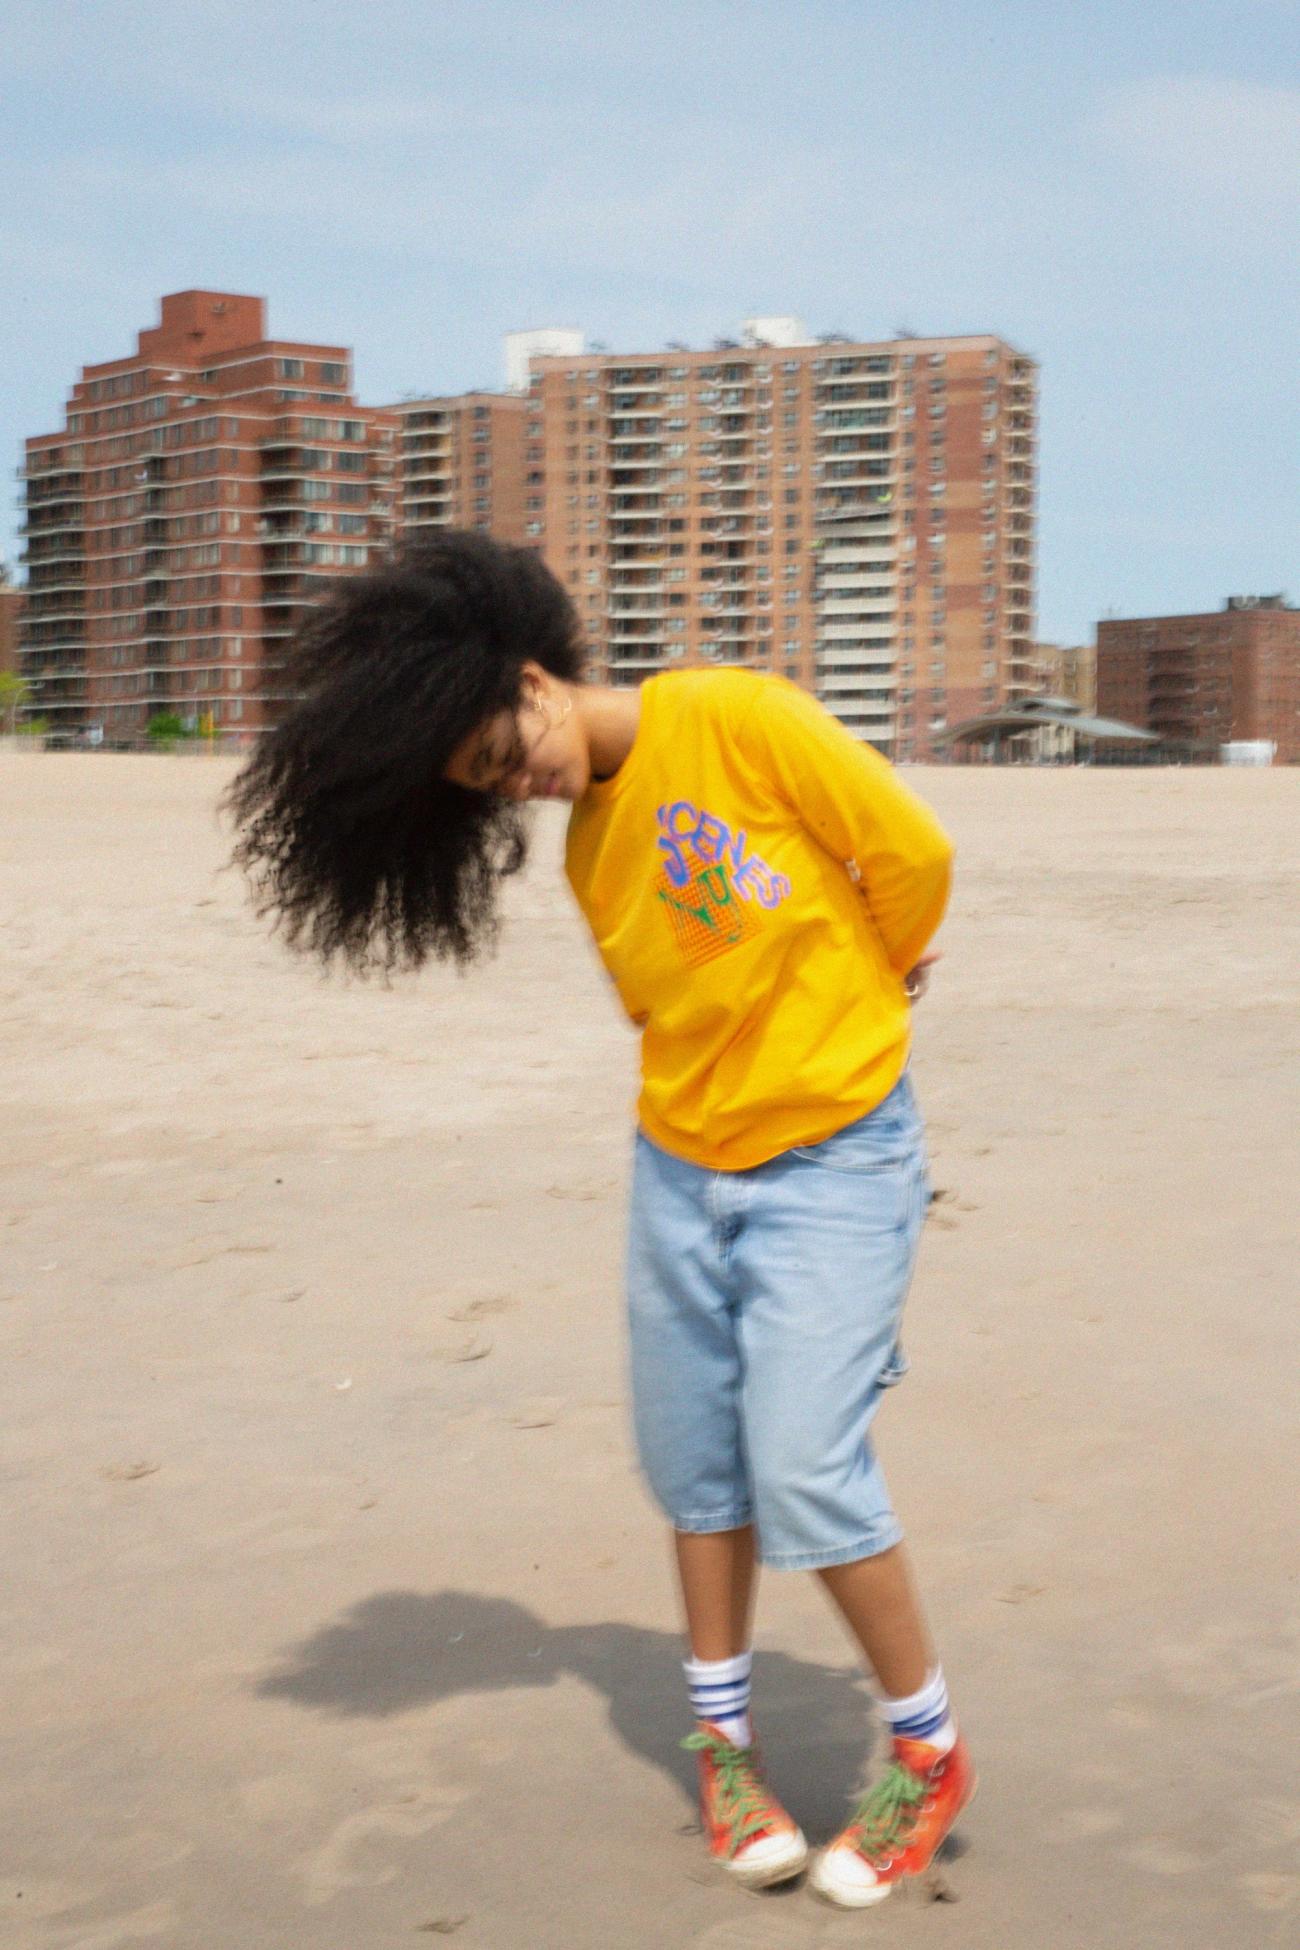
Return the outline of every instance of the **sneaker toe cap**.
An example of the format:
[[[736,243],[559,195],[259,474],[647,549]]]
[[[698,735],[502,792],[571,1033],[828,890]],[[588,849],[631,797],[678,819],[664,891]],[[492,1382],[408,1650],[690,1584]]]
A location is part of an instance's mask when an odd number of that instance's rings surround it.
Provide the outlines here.
[[[857,1850],[846,1846],[833,1846],[822,1853],[814,1874],[814,1885],[818,1892],[832,1901],[851,1907],[867,1906],[889,1895],[890,1885],[881,1880]]]
[[[798,1874],[807,1860],[807,1843],[798,1828],[779,1829],[758,1837],[742,1849],[729,1865],[734,1875],[745,1881],[764,1882]]]

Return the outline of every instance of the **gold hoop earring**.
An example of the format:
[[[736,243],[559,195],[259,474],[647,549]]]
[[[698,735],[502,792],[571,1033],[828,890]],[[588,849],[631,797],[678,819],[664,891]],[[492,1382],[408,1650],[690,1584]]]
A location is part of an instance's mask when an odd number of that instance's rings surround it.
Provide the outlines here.
[[[557,715],[553,714],[547,697],[540,687],[535,687],[530,700],[531,706],[543,720],[547,731],[564,722],[572,711],[572,696],[565,694],[563,710]]]

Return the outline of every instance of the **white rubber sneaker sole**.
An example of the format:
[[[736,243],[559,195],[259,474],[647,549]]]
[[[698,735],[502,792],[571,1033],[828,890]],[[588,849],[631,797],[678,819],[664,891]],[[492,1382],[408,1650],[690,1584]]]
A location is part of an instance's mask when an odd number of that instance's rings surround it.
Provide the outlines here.
[[[754,1843],[738,1859],[721,1864],[727,1875],[745,1889],[758,1890],[789,1880],[803,1872],[808,1862],[809,1850],[803,1832],[796,1831],[765,1837]]]

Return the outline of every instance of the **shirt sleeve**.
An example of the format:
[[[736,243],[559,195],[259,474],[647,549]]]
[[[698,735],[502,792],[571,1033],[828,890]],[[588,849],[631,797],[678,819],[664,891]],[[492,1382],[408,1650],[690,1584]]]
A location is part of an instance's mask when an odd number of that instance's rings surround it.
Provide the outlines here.
[[[856,869],[862,893],[891,965],[903,976],[914,966],[940,924],[949,894],[954,846],[930,808],[905,785],[887,759],[857,739],[811,696],[781,677],[764,678],[758,695],[737,728],[737,742],[812,836],[836,859]]]

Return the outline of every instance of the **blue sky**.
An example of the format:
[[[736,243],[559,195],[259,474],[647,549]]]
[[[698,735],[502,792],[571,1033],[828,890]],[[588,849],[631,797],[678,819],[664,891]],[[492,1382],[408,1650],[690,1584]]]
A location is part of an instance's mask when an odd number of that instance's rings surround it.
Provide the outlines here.
[[[81,363],[127,355],[162,292],[198,285],[265,293],[274,335],[352,343],[363,399],[501,383],[500,334],[533,324],[576,324],[617,350],[709,341],[752,313],[798,312],[815,332],[999,332],[1042,361],[1040,634],[1083,641],[1098,616],[1216,607],[1227,592],[1300,590],[1300,0],[1151,0],[1065,6],[1057,0],[564,0],[8,0],[0,13],[0,453],[17,466],[24,434],[52,429]],[[17,511],[5,510],[0,552],[15,560]]]

